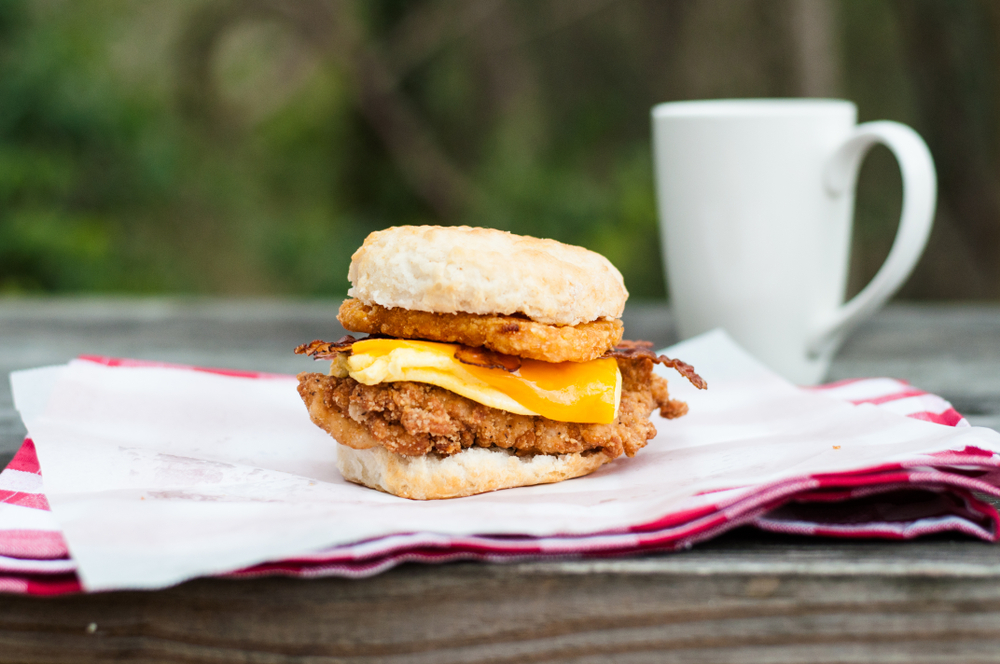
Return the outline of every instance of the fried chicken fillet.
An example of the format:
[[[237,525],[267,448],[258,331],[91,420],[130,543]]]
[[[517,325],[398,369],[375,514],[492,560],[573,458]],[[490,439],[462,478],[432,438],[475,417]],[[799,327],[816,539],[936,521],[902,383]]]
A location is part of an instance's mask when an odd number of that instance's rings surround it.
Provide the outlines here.
[[[633,457],[657,432],[649,417],[655,411],[668,420],[685,415],[688,405],[669,397],[667,381],[653,372],[656,363],[674,368],[700,388],[705,383],[686,363],[654,354],[645,342],[622,342],[621,308],[627,295],[619,273],[604,258],[581,248],[484,229],[423,227],[399,227],[373,234],[351,260],[352,297],[342,304],[338,318],[347,330],[373,335],[366,339],[347,337],[335,343],[316,341],[298,347],[295,352],[331,361],[330,373],[300,373],[298,389],[312,420],[338,442],[338,466],[348,480],[408,498],[425,499],[456,497],[492,490],[562,480],[586,474],[621,456]],[[557,382],[566,371],[576,373],[561,393],[541,391],[555,403],[524,398],[522,384]],[[567,401],[598,393],[603,416],[584,402],[575,410]],[[495,390],[496,385],[521,398],[516,402]],[[518,275],[510,274],[511,263],[522,267]],[[386,356],[371,353],[376,345]]]
[[[672,419],[687,413],[687,404],[669,398],[666,380],[652,372],[654,361],[646,356],[616,358],[622,377],[621,400],[615,420],[609,424],[559,422],[545,417],[516,414],[489,407],[436,386],[406,380],[367,386],[349,377],[340,378],[318,373],[299,374],[299,392],[314,421],[343,444],[360,449],[380,445],[395,453],[406,456],[433,454],[449,456],[474,446],[510,450],[520,455],[599,452],[612,459],[624,454],[630,458],[655,435],[656,429],[648,418],[655,409],[665,418]],[[362,428],[344,426],[343,418],[351,420]]]

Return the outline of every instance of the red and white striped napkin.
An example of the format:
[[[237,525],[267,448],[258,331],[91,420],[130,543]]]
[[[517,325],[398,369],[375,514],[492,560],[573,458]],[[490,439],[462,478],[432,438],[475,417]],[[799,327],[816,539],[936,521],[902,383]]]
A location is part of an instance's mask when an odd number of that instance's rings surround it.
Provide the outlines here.
[[[369,576],[406,561],[429,562],[469,559],[493,562],[554,557],[613,556],[682,549],[744,524],[782,533],[905,539],[929,533],[958,532],[994,542],[999,537],[1000,515],[976,494],[1000,495],[1000,456],[994,432],[972,428],[946,401],[896,380],[879,378],[843,382],[794,393],[808,397],[795,405],[819,410],[791,419],[793,435],[776,436],[774,431],[728,431],[724,420],[708,448],[694,450],[709,460],[732,453],[731,436],[758,437],[762,445],[809,444],[860,412],[863,424],[911,422],[916,429],[903,428],[906,434],[930,435],[939,449],[900,455],[898,444],[854,467],[837,462],[838,453],[864,432],[840,433],[841,445],[830,445],[830,461],[806,463],[792,454],[790,472],[778,473],[762,467],[753,472],[762,481],[715,487],[684,496],[647,518],[614,527],[579,528],[574,532],[520,532],[515,529],[459,532],[442,521],[439,528],[410,528],[389,522],[379,534],[258,560],[252,564],[182,571],[184,579],[199,574],[247,577],[277,574],[306,577],[330,575],[353,577]],[[28,439],[0,478],[0,591],[34,594],[53,594],[138,585],[102,581],[99,555],[86,538],[92,514],[79,514],[70,491],[59,495],[64,519],[55,519],[43,490],[36,446]],[[768,377],[744,375],[712,381],[706,399],[719,384],[729,412],[740,412],[740,398],[755,409],[757,394],[746,396],[745,391],[774,389],[772,407],[793,398]],[[571,516],[581,513],[573,498],[552,488],[581,486],[585,478],[557,485],[521,489],[493,494],[507,499],[502,505],[554,503]],[[348,485],[351,510],[362,511],[365,518],[415,504]],[[139,486],[133,495],[116,488],[114,498],[149,507],[197,509],[207,496],[178,495],[154,500],[147,486]],[[153,369],[178,378],[182,387],[195,372],[190,369],[89,357],[81,375],[119,369]],[[629,488],[629,469],[648,449],[590,484],[598,494]],[[689,472],[692,459],[670,454],[649,460],[668,484],[671,459]],[[237,381],[286,385],[288,378],[227,372],[223,386]],[[124,467],[108,468],[108,476],[127,475],[146,461],[139,450],[127,450]],[[681,441],[724,417],[706,412],[709,421],[671,432]],[[476,498],[423,504],[418,517],[462,501],[474,505]],[[811,429],[812,415],[824,416],[827,401],[836,419]],[[248,489],[227,484],[225,490],[254,505]],[[47,437],[54,437],[52,428],[29,416],[29,432],[34,433],[32,423]],[[95,420],[76,432],[78,445],[95,432]],[[162,519],[162,527],[173,527],[169,515],[152,511],[146,517]],[[114,529],[114,512],[99,515],[106,528]],[[98,583],[88,583],[86,564],[97,570]],[[829,467],[829,472],[795,472],[794,464],[806,469]],[[284,474],[259,471],[270,481],[283,481]],[[69,556],[76,537],[84,558]],[[316,509],[309,500],[297,503],[305,513]],[[679,357],[698,359],[698,346]],[[177,467],[159,464],[157,472],[175,472]],[[966,430],[979,438],[948,437]],[[294,467],[296,461],[285,459],[273,464]],[[662,435],[673,423],[657,422]],[[191,464],[191,457],[180,457],[181,468]],[[670,445],[669,435],[651,445]],[[297,484],[277,487],[301,491]],[[717,339],[706,348],[719,350]],[[979,440],[982,445],[954,444]],[[127,374],[126,386],[137,374]],[[247,508],[239,500],[233,509]],[[267,524],[268,512],[258,512]],[[131,559],[112,556],[117,563]]]

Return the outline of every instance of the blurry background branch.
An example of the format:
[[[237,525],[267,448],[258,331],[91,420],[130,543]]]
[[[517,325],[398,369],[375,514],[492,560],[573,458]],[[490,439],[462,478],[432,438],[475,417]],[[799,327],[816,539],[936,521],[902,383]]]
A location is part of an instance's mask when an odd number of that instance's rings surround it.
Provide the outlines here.
[[[519,104],[536,102],[537,83],[530,63],[517,48],[530,39],[537,39],[593,14],[614,0],[555,0],[546,6],[527,31],[507,0],[448,0],[436,3],[412,3],[384,38],[369,34],[356,3],[340,0],[213,0],[193,11],[178,42],[178,95],[181,107],[196,121],[208,124],[214,133],[221,134],[238,123],[221,103],[211,65],[216,47],[230,29],[245,21],[280,20],[343,67],[351,78],[358,106],[411,187],[443,222],[455,222],[475,203],[479,209],[489,205],[484,195],[440,145],[433,131],[400,88],[405,77],[458,39],[472,39],[486,62],[492,102],[503,111],[516,112]]]
[[[211,124],[215,133],[223,133],[234,124],[231,111],[227,111],[220,102],[211,66],[214,53],[221,39],[240,22],[260,20],[281,20],[326,57],[333,57],[350,78],[358,106],[381,140],[407,182],[443,221],[455,221],[478,193],[475,186],[440,147],[432,132],[398,88],[400,76],[386,61],[380,44],[368,35],[353,3],[333,0],[216,0],[204,4],[192,13],[180,38],[178,85],[180,106],[197,120]],[[433,5],[415,5],[415,23],[429,25],[423,15],[438,14],[432,20],[440,25],[442,13]],[[423,46],[432,50],[435,45],[425,39]],[[442,31],[436,38],[442,40],[447,33]]]
[[[444,48],[467,36],[489,21],[504,4],[504,0],[482,0],[478,2],[464,2],[460,0],[447,0],[432,4],[416,5],[392,27],[383,44],[389,67],[398,81],[418,67],[423,65]]]
[[[346,266],[353,249],[370,230],[402,223],[474,223],[591,246],[621,266],[634,297],[663,297],[649,145],[649,107],[676,99],[754,96],[845,96],[858,102],[860,121],[887,118],[912,124],[926,137],[939,166],[941,207],[931,247],[903,293],[910,298],[1000,298],[1000,50],[1000,3],[984,0],[953,3],[936,0],[352,0],[146,0],[93,0],[87,3],[10,0],[0,3],[0,288],[9,292],[161,292],[337,294],[346,290]],[[901,196],[898,170],[887,150],[875,149],[861,171],[851,285],[856,290],[874,273],[892,242]]]

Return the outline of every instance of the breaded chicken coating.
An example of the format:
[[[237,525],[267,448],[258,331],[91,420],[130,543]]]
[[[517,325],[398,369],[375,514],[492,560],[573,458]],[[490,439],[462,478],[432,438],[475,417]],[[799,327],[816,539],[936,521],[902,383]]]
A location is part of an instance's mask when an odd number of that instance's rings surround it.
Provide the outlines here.
[[[436,386],[406,381],[366,386],[350,378],[339,378],[317,373],[299,373],[299,392],[308,407],[313,422],[331,434],[342,444],[360,449],[378,445],[401,455],[416,456],[431,453],[450,456],[472,446],[514,449],[519,455],[576,453],[600,450],[612,459],[624,454],[630,458],[657,433],[648,416],[657,408],[664,417],[677,417],[687,412],[685,403],[668,399],[667,381],[652,372],[653,362],[647,358],[617,358],[622,378],[621,402],[616,420],[609,424],[586,424],[559,422],[540,416],[520,415],[488,407]]]

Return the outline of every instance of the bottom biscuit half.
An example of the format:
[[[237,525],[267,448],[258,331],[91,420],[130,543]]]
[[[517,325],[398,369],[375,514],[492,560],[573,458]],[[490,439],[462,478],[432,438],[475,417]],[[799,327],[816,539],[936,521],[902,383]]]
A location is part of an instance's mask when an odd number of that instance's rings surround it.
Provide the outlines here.
[[[519,456],[510,451],[496,448],[469,448],[458,454],[443,456],[432,454],[420,456],[405,456],[391,452],[380,446],[363,449],[355,449],[338,443],[337,448],[337,465],[346,480],[409,499],[428,500],[460,497],[514,487],[557,482],[589,474],[612,459],[600,452],[554,455],[538,454],[527,457]]]

